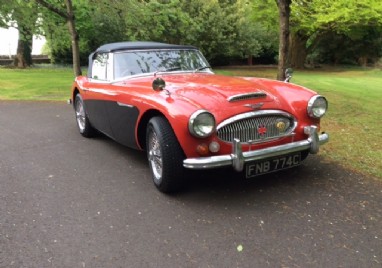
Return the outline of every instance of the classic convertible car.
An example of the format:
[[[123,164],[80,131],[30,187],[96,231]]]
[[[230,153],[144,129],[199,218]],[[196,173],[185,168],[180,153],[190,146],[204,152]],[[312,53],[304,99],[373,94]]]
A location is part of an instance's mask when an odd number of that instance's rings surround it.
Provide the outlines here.
[[[230,166],[248,178],[297,166],[310,154],[317,154],[320,146],[328,141],[329,137],[325,132],[320,133],[320,119],[326,112],[328,106],[326,98],[310,90],[287,82],[248,77],[229,77],[215,74],[200,51],[193,46],[168,44],[152,42],[122,42],[103,45],[90,55],[87,76],[80,76],[76,78],[72,88],[71,102],[74,108],[79,131],[84,137],[90,137],[98,130],[123,145],[136,149],[146,151],[150,168],[155,186],[162,192],[177,191],[182,184],[188,169],[210,169]]]

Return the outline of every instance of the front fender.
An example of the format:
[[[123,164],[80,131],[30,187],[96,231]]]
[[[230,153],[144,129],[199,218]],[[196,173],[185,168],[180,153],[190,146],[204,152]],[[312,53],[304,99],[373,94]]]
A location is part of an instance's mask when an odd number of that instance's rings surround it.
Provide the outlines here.
[[[304,87],[291,83],[284,82],[267,79],[262,79],[246,77],[245,79],[256,82],[261,85],[271,94],[276,98],[277,98],[279,103],[283,110],[293,114],[298,120],[308,121],[312,120],[307,113],[307,105],[310,98],[317,94],[316,92]]]
[[[188,129],[188,124],[190,116],[199,109],[203,109],[198,105],[188,100],[177,96],[168,95],[164,92],[159,92],[155,98],[147,98],[141,103],[136,105],[141,107],[140,110],[141,111],[136,130],[136,136],[142,150],[145,146],[145,137],[147,122],[154,116],[162,116],[166,118],[171,126],[178,141],[184,152],[187,157],[196,156],[196,147],[203,139],[198,139],[191,135]]]

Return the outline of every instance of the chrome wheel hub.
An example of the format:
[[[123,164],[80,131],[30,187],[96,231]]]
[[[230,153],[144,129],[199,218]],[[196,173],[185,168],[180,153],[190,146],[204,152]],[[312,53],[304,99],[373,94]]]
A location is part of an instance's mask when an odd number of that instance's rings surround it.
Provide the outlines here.
[[[154,179],[159,182],[161,180],[162,176],[162,170],[163,166],[162,159],[162,153],[161,153],[159,141],[155,132],[151,132],[149,135],[148,159],[154,176]]]
[[[78,101],[76,104],[76,110],[75,108],[76,117],[78,125],[79,128],[81,132],[83,132],[85,128],[85,112],[83,104],[81,101]]]

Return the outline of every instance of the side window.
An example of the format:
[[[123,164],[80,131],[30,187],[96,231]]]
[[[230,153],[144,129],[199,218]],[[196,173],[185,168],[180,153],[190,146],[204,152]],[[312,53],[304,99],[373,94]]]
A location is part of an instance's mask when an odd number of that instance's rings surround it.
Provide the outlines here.
[[[95,59],[93,60],[92,71],[92,78],[102,80],[107,80],[107,70],[108,54],[106,53],[99,53],[101,54],[97,54]]]
[[[129,75],[130,75],[128,68],[128,63],[125,55],[127,55],[124,53],[118,53],[114,54],[114,78],[117,79],[124,76]]]

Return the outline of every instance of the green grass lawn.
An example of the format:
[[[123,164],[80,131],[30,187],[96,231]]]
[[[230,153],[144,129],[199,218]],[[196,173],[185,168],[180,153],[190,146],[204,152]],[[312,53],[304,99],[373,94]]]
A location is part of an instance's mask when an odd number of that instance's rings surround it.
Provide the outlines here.
[[[382,70],[378,69],[346,68],[326,68],[312,71],[295,71],[292,82],[310,88],[327,97],[329,104],[328,114],[322,120],[322,130],[330,133],[330,142],[321,148],[320,154],[324,156],[328,161],[333,161],[347,168],[382,179]],[[66,101],[70,95],[70,88],[74,78],[72,69],[66,68],[35,68],[22,70],[14,69],[0,68],[0,100],[33,100]],[[276,68],[246,68],[236,68],[214,69],[217,73],[229,75],[276,78]]]
[[[297,73],[295,82],[313,89],[326,96],[330,103],[328,115],[323,122],[324,129],[331,133],[331,142],[326,145],[323,149],[324,153],[331,159],[337,161],[362,172],[382,178],[382,78],[382,70],[346,70],[327,73],[328,72],[307,72]]]
[[[0,68],[0,99],[5,100],[51,100],[56,101],[69,99],[70,93],[70,88],[74,79],[74,74],[72,68],[51,68],[46,67],[42,68],[18,69]]]

